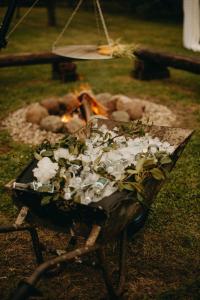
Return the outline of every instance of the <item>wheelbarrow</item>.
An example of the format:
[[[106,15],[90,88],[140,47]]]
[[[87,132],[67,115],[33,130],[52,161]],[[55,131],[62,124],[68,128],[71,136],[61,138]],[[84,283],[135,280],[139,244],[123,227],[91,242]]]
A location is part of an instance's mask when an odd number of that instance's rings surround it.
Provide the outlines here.
[[[30,277],[20,282],[10,299],[15,300],[27,299],[31,296],[35,296],[41,294],[36,287],[37,282],[48,273],[67,262],[72,262],[78,257],[86,256],[91,253],[95,254],[110,299],[119,299],[123,292],[125,283],[126,261],[127,235],[133,237],[144,225],[149,213],[150,207],[164,182],[164,180],[159,181],[151,177],[145,184],[145,204],[137,200],[136,192],[124,191],[118,191],[96,203],[92,203],[88,205],[76,204],[69,209],[63,210],[56,202],[52,202],[44,206],[40,205],[45,194],[34,191],[14,188],[12,181],[7,186],[11,191],[12,198],[15,204],[19,209],[19,215],[13,225],[0,227],[0,233],[5,233],[23,231],[28,231],[31,237],[33,248],[38,266]],[[71,239],[71,243],[75,243],[77,236],[76,227],[79,223],[79,228],[83,225],[88,229],[83,233],[84,243],[81,247],[74,246],[72,251],[65,250],[63,254],[54,257],[44,262],[43,253],[46,249],[39,239],[36,227],[40,226],[62,232],[70,232]],[[150,126],[144,126],[144,131],[149,133],[153,137],[157,137],[162,141],[166,141],[173,145],[175,149],[171,156],[172,162],[167,166],[169,172],[172,170],[190,138],[192,134],[192,130],[186,129],[155,126]],[[114,283],[106,262],[106,258],[105,247],[113,241],[119,241],[119,274],[117,287]],[[33,174],[32,170],[35,168],[37,161],[33,159],[15,181],[22,184],[25,184],[33,181]],[[105,123],[108,128],[112,129],[120,124],[110,120],[106,120],[98,119],[99,126]],[[81,129],[78,134],[83,135],[86,129]]]

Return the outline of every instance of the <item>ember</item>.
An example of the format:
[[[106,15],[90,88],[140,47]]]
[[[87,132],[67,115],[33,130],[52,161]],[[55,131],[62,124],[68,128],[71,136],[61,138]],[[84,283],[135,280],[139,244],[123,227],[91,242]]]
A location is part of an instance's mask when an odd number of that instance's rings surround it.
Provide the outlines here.
[[[68,115],[69,114],[64,114],[61,118],[62,122],[66,123],[71,121],[72,120],[72,116]]]

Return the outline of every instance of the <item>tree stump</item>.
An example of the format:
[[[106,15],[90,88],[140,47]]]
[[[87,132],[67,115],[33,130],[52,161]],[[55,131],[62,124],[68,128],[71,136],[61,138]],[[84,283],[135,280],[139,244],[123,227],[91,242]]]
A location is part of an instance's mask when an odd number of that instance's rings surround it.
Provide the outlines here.
[[[75,81],[79,79],[79,76],[77,72],[77,68],[76,64],[75,64],[71,62],[66,62],[60,63],[54,62],[56,63],[52,63],[52,79],[56,80],[59,79],[64,83],[69,82]]]
[[[133,73],[134,77],[138,79],[143,80],[160,79],[169,78],[170,74],[170,73],[167,67],[159,63],[154,62],[156,61],[146,60],[136,59],[135,62],[135,67]]]

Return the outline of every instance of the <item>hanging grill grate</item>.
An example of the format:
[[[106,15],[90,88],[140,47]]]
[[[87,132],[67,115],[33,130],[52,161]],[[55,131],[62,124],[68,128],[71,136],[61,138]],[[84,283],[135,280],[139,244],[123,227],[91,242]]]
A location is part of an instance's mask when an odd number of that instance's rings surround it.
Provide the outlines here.
[[[57,55],[63,56],[69,58],[75,59],[92,60],[98,60],[109,59],[113,58],[112,54],[104,55],[103,55],[98,51],[99,47],[99,45],[69,45],[60,47],[56,46],[63,36],[65,32],[68,28],[84,0],[80,0],[71,15],[60,34],[59,34],[57,38],[53,44],[52,52]],[[99,21],[100,19],[102,25],[105,36],[107,43],[107,47],[110,48],[110,53],[112,53],[111,39],[110,39],[108,31],[104,17],[102,11],[99,1],[100,0],[93,0],[94,4],[96,19],[98,30],[99,32],[100,30],[99,25]]]

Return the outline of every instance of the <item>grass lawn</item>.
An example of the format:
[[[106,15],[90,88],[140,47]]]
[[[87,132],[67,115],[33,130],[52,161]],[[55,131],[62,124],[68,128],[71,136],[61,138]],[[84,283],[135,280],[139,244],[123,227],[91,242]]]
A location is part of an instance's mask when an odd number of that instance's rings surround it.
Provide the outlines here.
[[[200,76],[177,70],[171,70],[171,77],[166,80],[158,80],[146,82],[133,79],[130,75],[133,63],[129,60],[121,59],[101,62],[77,62],[78,70],[83,82],[89,83],[95,92],[123,93],[129,96],[136,96],[166,105],[178,114],[178,124],[184,127],[195,128],[195,133],[191,141],[185,150],[175,169],[154,203],[144,234],[139,236],[137,240],[129,243],[128,260],[128,272],[125,299],[200,299],[200,204],[200,85]],[[1,120],[11,112],[32,102],[39,101],[46,97],[54,95],[62,95],[80,85],[80,82],[65,84],[51,80],[51,67],[47,65],[0,69],[0,116]],[[198,57],[200,55],[182,48],[182,28],[181,24],[137,20],[132,17],[115,15],[106,15],[111,30],[110,34],[114,39],[122,36],[125,41],[143,45],[158,50]],[[64,24],[64,20],[70,11],[58,10],[59,27],[50,29],[46,25],[46,10],[36,8],[13,35],[6,50],[2,51],[1,55],[11,53],[49,51],[54,40]],[[27,243],[27,237],[22,234],[16,235],[10,235],[5,238],[0,237],[0,298],[5,299],[8,294],[16,285],[19,280],[33,271],[34,265],[31,261],[31,251]],[[0,223],[5,224],[12,220],[17,213],[9,196],[5,193],[4,185],[11,179],[15,178],[20,171],[31,158],[33,149],[29,146],[19,143],[13,142],[7,131],[0,130]],[[67,289],[69,278],[69,273],[62,275],[56,279],[50,279],[47,287],[44,280],[40,288],[46,292],[44,299],[99,299],[104,288],[102,283],[95,273],[80,266],[75,270],[70,267],[69,271],[72,273],[72,282]],[[88,44],[96,41],[95,20],[91,13],[81,12],[64,37],[63,43],[80,44]],[[45,239],[45,231],[40,233]],[[88,283],[88,289],[84,288]]]

